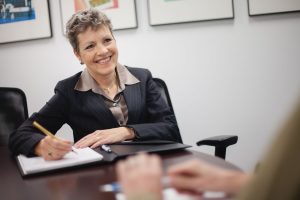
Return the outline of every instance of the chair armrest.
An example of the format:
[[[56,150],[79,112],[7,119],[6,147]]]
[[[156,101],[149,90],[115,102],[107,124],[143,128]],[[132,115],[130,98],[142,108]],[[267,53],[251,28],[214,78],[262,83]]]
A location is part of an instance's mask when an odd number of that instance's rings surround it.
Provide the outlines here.
[[[199,141],[196,143],[198,147],[199,146],[203,145],[216,146],[222,146],[226,147],[237,143],[238,139],[238,136],[234,135],[219,135],[221,136],[216,136],[207,138]]]
[[[221,136],[216,136],[204,139],[197,142],[197,146],[205,145],[214,146],[215,148],[215,156],[225,159],[226,155],[226,148],[231,145],[235,144],[238,140],[238,136],[232,135],[219,135]]]

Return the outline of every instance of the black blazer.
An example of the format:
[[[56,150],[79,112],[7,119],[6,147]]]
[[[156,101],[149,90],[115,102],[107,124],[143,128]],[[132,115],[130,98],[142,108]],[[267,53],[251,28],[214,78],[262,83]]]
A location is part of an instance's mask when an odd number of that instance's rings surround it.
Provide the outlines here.
[[[43,125],[50,131],[56,133],[66,122],[72,129],[75,142],[86,135],[91,133],[97,130],[113,128],[120,126],[109,109],[106,105],[101,95],[95,93],[90,90],[85,92],[75,90],[74,88],[80,76],[81,71],[73,76],[61,81],[56,85],[54,95],[39,112],[35,113],[27,120],[14,132],[10,135],[9,146],[12,152],[16,155],[21,153],[29,156],[33,155],[34,149],[38,142],[45,136],[32,126],[32,122],[35,120]],[[149,70],[140,68],[136,68],[126,67],[141,82],[131,85],[127,85],[123,93],[128,109],[128,119],[127,126],[133,128],[137,135],[138,140],[160,139],[180,142],[180,135],[174,114],[170,110],[160,93],[155,82],[152,80],[152,76]]]

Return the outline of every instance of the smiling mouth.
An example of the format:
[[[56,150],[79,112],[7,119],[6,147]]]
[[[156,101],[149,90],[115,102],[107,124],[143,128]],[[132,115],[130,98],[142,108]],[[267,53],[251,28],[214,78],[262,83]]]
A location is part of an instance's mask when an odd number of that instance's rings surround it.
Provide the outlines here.
[[[103,59],[101,59],[97,61],[96,62],[96,63],[101,64],[105,64],[109,62],[110,62],[111,58],[111,56],[107,57]]]

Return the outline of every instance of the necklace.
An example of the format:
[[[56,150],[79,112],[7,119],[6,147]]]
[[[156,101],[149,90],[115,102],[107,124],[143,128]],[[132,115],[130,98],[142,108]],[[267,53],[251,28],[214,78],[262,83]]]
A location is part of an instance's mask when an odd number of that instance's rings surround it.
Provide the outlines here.
[[[101,88],[106,94],[110,94],[111,91],[115,85],[115,81],[116,83],[115,79],[110,85],[109,87],[101,87]]]
[[[109,94],[111,89],[113,88],[111,87],[112,88],[107,87],[109,88],[102,88],[102,89],[105,93]]]

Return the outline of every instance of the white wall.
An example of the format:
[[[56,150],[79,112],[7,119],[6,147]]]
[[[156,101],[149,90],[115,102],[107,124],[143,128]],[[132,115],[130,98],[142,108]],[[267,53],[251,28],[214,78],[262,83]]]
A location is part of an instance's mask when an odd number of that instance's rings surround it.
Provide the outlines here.
[[[246,0],[234,0],[235,19],[181,24],[152,27],[148,26],[147,0],[137,0],[138,29],[116,31],[115,35],[118,43],[120,54],[120,62],[130,66],[145,67],[150,69],[154,76],[163,78],[168,84],[183,139],[185,143],[194,145],[198,139],[220,134],[236,134],[240,137],[238,144],[229,148],[227,159],[247,170],[251,170],[297,101],[300,91],[300,55],[300,13],[253,17],[248,17]],[[58,0],[51,0],[51,14],[53,34],[53,38],[0,45],[0,86],[15,86],[23,89],[27,95],[30,114],[40,109],[53,93],[53,89],[57,81],[72,75],[82,68],[73,54],[70,46],[62,34],[61,16]],[[212,153],[211,148],[202,147],[197,149]],[[65,136],[71,131],[64,128]]]

